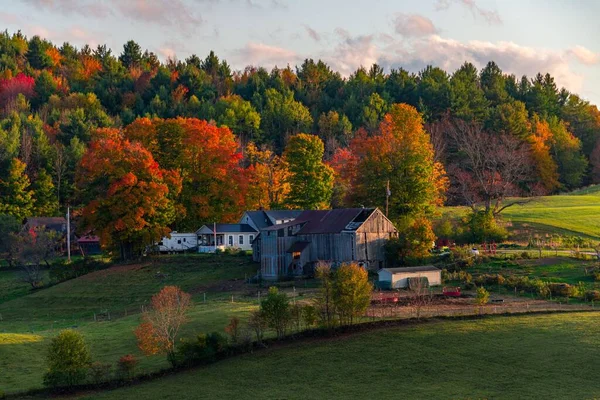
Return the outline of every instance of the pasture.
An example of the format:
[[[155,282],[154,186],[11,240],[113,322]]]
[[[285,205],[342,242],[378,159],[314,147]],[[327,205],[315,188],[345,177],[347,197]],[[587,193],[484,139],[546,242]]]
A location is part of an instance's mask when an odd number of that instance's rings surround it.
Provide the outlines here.
[[[600,242],[600,184],[583,190],[567,194],[534,198],[529,203],[522,205],[513,205],[502,212],[502,218],[508,225],[509,231],[516,235],[518,239],[524,239],[530,233],[542,235],[549,234],[557,234],[565,236],[580,236]],[[443,215],[447,215],[453,218],[458,218],[468,212],[466,207],[447,207],[442,210]]]
[[[139,323],[141,310],[164,285],[176,285],[193,294],[194,305],[189,314],[190,321],[182,332],[182,336],[191,336],[199,332],[222,331],[231,316],[237,316],[243,319],[249,311],[257,307],[257,300],[254,294],[243,292],[243,279],[256,274],[256,265],[246,257],[226,255],[189,255],[187,256],[161,257],[157,263],[122,265],[99,271],[40,290],[30,292],[26,285],[20,283],[14,271],[0,270],[0,285],[7,290],[0,301],[0,389],[7,393],[42,387],[42,376],[45,370],[46,351],[50,338],[54,337],[60,329],[75,327],[85,335],[95,360],[114,364],[121,356],[131,353],[141,358],[139,373],[154,371],[169,366],[164,356],[143,357],[137,348],[133,331]],[[234,303],[230,302],[234,294]]]
[[[191,370],[127,388],[86,395],[84,399],[121,399],[125,398],[168,399],[284,398],[288,399],[405,398],[447,399],[452,398],[492,398],[496,399],[539,398],[567,399],[582,398],[597,398],[600,394],[600,385],[595,372],[600,365],[600,327],[597,323],[600,313],[583,313],[497,317],[465,321],[436,321],[419,325],[385,329],[319,341],[299,343],[226,360],[208,367]]]

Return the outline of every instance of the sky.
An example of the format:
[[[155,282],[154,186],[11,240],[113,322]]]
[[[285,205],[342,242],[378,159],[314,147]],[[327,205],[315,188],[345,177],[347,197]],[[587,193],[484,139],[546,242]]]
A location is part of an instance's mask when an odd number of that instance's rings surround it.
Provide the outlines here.
[[[77,46],[107,44],[115,54],[120,54],[124,43],[131,38],[164,60],[172,56],[182,60],[192,54],[204,57],[212,50],[231,65],[234,70],[241,70],[248,65],[270,67],[300,64],[305,58],[322,59],[345,77],[360,67],[377,63],[387,69],[402,67],[415,73],[430,64],[452,72],[467,60],[480,69],[491,59],[506,73],[532,77],[538,72],[553,74],[558,85],[578,94],[596,104],[600,104],[600,27],[597,21],[600,11],[600,0],[283,0],[0,0],[0,24],[11,33],[20,30],[28,36],[39,35],[58,44],[67,41]]]

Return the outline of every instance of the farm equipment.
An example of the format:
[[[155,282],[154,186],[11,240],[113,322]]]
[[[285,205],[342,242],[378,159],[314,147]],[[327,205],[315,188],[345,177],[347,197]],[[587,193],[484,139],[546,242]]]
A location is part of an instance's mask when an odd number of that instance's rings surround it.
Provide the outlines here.
[[[395,293],[381,293],[376,297],[378,298],[372,298],[371,300],[371,304],[374,305],[379,304],[383,305],[388,304],[393,304],[398,303],[398,295]]]
[[[446,297],[460,297],[461,295],[461,291],[460,287],[443,287],[442,294]]]

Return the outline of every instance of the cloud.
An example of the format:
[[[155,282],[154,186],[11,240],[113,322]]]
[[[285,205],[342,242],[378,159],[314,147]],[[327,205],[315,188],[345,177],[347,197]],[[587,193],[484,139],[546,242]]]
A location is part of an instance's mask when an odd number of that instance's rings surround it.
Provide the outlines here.
[[[159,25],[163,27],[175,27],[185,34],[189,34],[194,31],[196,27],[202,23],[202,18],[196,11],[197,7],[192,7],[183,0],[107,0],[103,1],[87,0],[20,0],[31,6],[67,16],[74,15],[79,15],[89,18],[104,19],[117,16],[125,17],[137,22]],[[195,0],[203,2],[211,2],[216,0]]]
[[[416,37],[432,35],[437,33],[438,31],[430,19],[420,15],[414,14],[408,14],[398,13],[395,17],[393,21],[395,32],[405,37]]]
[[[350,37],[347,32],[341,30],[337,33],[344,39],[334,48],[333,52],[328,52],[321,57],[325,60],[344,76],[350,75],[358,68],[362,66],[368,68],[373,64],[378,62],[380,52],[375,39],[374,35],[362,35],[355,37]]]
[[[301,57],[296,52],[279,47],[268,45],[263,43],[249,42],[242,48],[238,49],[233,52],[233,56],[238,65],[278,66],[284,66],[288,64],[293,65],[301,61]]]
[[[321,37],[319,33],[308,25],[304,25],[304,27],[308,34],[315,42],[319,42],[321,41]]]
[[[503,22],[498,12],[494,10],[489,10],[478,6],[476,0],[438,0],[435,7],[437,11],[446,10],[450,7],[452,3],[457,3],[462,5],[468,9],[476,17],[478,16],[483,18],[491,25],[496,24],[500,26]]]
[[[588,49],[582,46],[577,45],[568,51],[569,54],[573,56],[579,61],[583,64],[588,65],[594,65],[600,62],[600,53],[595,53]]]

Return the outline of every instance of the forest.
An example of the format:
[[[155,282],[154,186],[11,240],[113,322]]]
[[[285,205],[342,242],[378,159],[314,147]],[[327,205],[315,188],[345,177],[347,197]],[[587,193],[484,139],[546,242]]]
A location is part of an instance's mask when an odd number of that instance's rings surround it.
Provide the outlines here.
[[[69,43],[55,44],[40,38],[6,31],[0,35],[0,212],[21,220],[29,216],[62,216],[69,205],[83,230],[99,234],[107,246],[125,246],[131,252],[173,230],[196,230],[203,222],[234,222],[245,209],[270,208],[385,207],[388,200],[390,218],[422,239],[432,237],[430,217],[440,205],[469,205],[474,218],[493,220],[518,197],[553,194],[600,182],[600,113],[596,106],[559,86],[551,75],[541,72],[533,77],[506,74],[491,60],[481,71],[467,61],[455,72],[429,66],[415,74],[402,69],[385,71],[378,65],[362,67],[346,78],[319,60],[306,59],[301,65],[269,70],[255,65],[236,72],[214,53],[161,62],[153,52],[145,51],[134,41],[127,41],[119,55],[104,45],[76,48]]]

